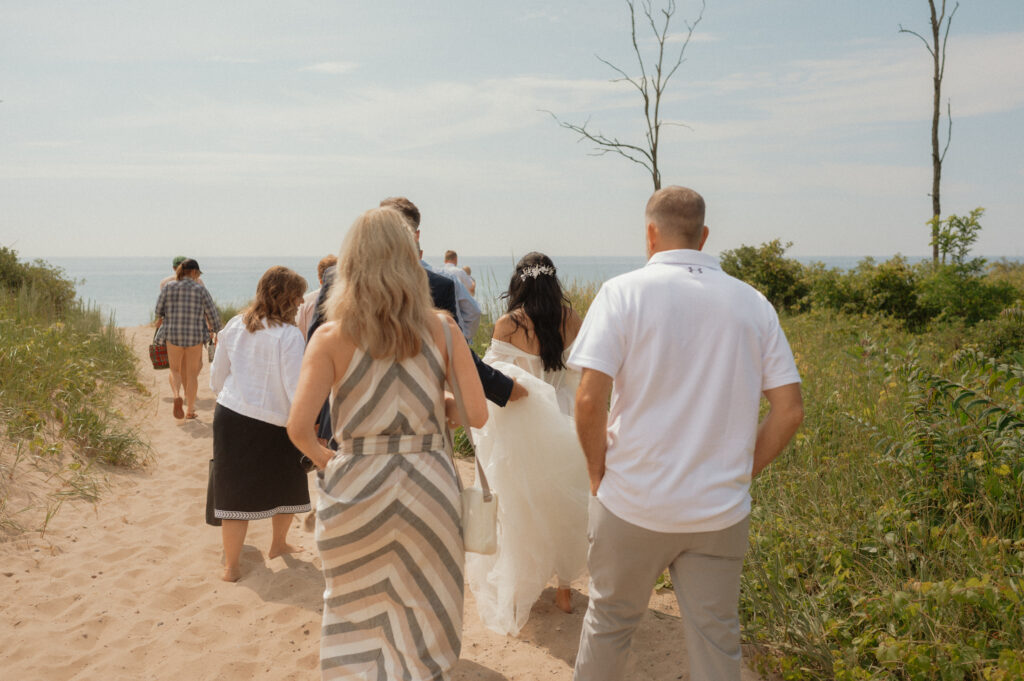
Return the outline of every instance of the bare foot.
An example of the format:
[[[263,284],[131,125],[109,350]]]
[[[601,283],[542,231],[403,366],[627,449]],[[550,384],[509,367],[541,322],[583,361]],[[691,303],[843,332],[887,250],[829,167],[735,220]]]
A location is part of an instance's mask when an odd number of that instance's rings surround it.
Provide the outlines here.
[[[183,407],[183,399],[179,397],[175,397],[173,403],[173,415],[175,419],[181,420],[185,418],[185,415]]]
[[[274,558],[286,554],[300,552],[304,549],[300,546],[293,545],[286,543],[280,546],[271,546],[268,552],[268,558]]]
[[[560,588],[556,591],[555,602],[556,606],[565,613],[572,613],[573,609],[571,603],[571,590],[568,588]]]
[[[190,412],[185,415],[186,420],[187,419],[196,419],[198,414],[194,412]]]
[[[231,582],[235,582],[239,581],[241,576],[240,571],[238,567],[231,568],[225,567],[221,577],[223,581]]]

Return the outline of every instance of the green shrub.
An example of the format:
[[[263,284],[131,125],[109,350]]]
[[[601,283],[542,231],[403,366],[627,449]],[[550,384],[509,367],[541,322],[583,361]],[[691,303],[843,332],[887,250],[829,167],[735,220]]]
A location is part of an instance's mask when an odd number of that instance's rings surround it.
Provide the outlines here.
[[[1024,309],[1019,306],[1005,308],[996,319],[981,321],[972,331],[973,340],[983,354],[1004,361],[1013,358],[1019,363],[1024,362]]]
[[[938,321],[961,321],[970,326],[984,320],[993,319],[1016,300],[1021,293],[1010,283],[1005,281],[990,281],[979,274],[982,262],[964,265],[941,265],[936,269],[922,268],[926,273],[920,278],[918,299],[920,308],[925,311],[927,316]]]
[[[76,296],[74,282],[65,278],[61,269],[50,265],[41,260],[36,260],[32,263],[22,263],[18,261],[16,252],[6,247],[0,247],[0,288],[16,294],[25,289],[34,297],[34,305],[40,314],[57,319],[62,318],[73,304]]]
[[[807,309],[809,302],[808,295],[810,291],[804,272],[804,268],[798,261],[785,258],[784,253],[792,245],[792,241],[783,245],[778,238],[757,247],[743,245],[736,249],[723,251],[720,255],[720,261],[723,271],[746,282],[760,291],[777,309],[795,311]]]
[[[885,315],[901,322],[909,329],[920,330],[932,316],[932,312],[921,304],[919,298],[920,270],[909,264],[904,257],[897,255],[885,262],[877,263],[870,257],[863,260],[852,270],[845,272],[834,269],[825,269],[820,263],[805,270],[810,299],[814,307],[853,314]]]
[[[1024,296],[1024,262],[1013,262],[1006,259],[999,260],[987,263],[985,278],[992,283],[1004,282],[1013,286],[1019,293],[1019,295]]]

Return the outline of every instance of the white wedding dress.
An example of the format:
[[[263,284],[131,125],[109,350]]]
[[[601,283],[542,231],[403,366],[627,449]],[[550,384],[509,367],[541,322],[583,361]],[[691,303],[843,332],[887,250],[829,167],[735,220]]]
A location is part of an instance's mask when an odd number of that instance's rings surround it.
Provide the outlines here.
[[[567,369],[546,373],[541,357],[523,351],[506,342],[493,339],[483,361],[516,380],[528,390],[528,396],[499,408],[488,401],[489,419],[483,428],[474,430],[478,456],[492,488],[498,492],[498,550],[491,556],[467,553],[465,570],[483,624],[497,633],[516,635],[527,621],[533,605],[551,578],[557,576],[560,585],[566,586],[585,571],[588,546],[587,529],[588,479],[584,454],[579,444],[572,415],[579,372]]]

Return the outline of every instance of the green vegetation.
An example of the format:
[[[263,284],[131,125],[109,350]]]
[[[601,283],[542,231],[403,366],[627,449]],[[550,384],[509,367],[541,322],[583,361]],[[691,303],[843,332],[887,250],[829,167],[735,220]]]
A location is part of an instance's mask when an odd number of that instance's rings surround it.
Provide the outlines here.
[[[244,305],[226,304],[216,303],[219,317],[222,326],[226,324],[229,320],[243,311],[248,306],[248,302]]]
[[[1024,476],[1024,369],[1019,362],[995,362],[976,349],[977,341],[950,327],[925,336],[910,333],[891,319],[817,311],[783,319],[803,377],[807,417],[791,448],[755,482],[750,553],[747,557],[742,596],[745,635],[764,650],[763,666],[788,679],[1012,679],[1024,674],[1024,509],[1021,484]],[[966,348],[952,352],[952,341],[968,343]]]
[[[722,254],[723,269],[759,288],[779,308],[804,381],[806,421],[788,451],[754,483],[751,539],[741,599],[745,638],[760,649],[759,667],[787,679],[982,679],[996,681],[1024,678],[1024,288],[1024,266],[1004,261],[990,265],[967,256],[980,228],[981,209],[936,223],[939,262],[912,265],[899,256],[878,264],[868,258],[848,273],[786,259],[779,240]]]
[[[7,499],[7,486],[12,483],[18,464],[31,465],[54,473],[63,484],[58,501],[69,496],[96,498],[96,481],[84,474],[94,461],[132,467],[140,464],[147,450],[116,404],[122,389],[143,390],[137,381],[135,358],[119,329],[103,320],[98,310],[84,307],[75,299],[74,286],[59,270],[39,261],[31,264],[19,263],[14,251],[0,247],[0,415],[4,424],[0,439],[0,498]],[[0,506],[0,525],[17,530],[12,514],[18,511]]]
[[[747,278],[782,308],[782,320],[803,378],[806,419],[790,448],[754,482],[751,540],[743,577],[741,612],[745,642],[753,644],[759,669],[782,679],[899,680],[970,679],[997,681],[1024,678],[1024,311],[1024,266],[1003,261],[989,267],[949,241],[944,264],[911,265],[900,256],[879,264],[868,259],[849,273],[804,266],[783,257],[786,247],[777,240],[758,248],[744,247],[722,257],[724,268]],[[568,292],[576,309],[585,314],[598,287],[571,285]],[[479,352],[491,333],[486,321],[475,345]],[[655,588],[672,588],[665,575]]]
[[[723,270],[757,287],[780,311],[801,312],[816,309],[863,315],[881,315],[896,320],[907,330],[922,332],[935,325],[956,324],[970,327],[999,317],[1002,312],[1024,296],[1024,265],[1002,261],[988,267],[984,259],[967,257],[981,227],[978,221],[983,212],[979,207],[966,217],[953,215],[939,223],[938,242],[939,262],[912,264],[899,255],[879,264],[869,257],[851,271],[827,269],[820,263],[808,266],[783,256],[789,245],[775,240],[757,247],[745,246],[721,253]]]

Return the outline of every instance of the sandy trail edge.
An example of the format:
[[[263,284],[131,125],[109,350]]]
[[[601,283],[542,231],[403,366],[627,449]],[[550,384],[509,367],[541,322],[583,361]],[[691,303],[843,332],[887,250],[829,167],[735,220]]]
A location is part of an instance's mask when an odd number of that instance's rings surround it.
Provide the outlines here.
[[[243,579],[235,585],[219,581],[220,531],[203,523],[208,461],[212,454],[211,423],[215,398],[208,388],[208,365],[201,374],[197,421],[174,421],[167,373],[151,370],[147,350],[153,331],[146,325],[125,330],[143,366],[140,378],[152,396],[137,398],[135,417],[142,435],[152,444],[153,462],[143,471],[108,470],[110,486],[100,504],[70,503],[63,507],[44,537],[33,534],[0,544],[0,642],[4,678],[42,681],[148,679],[183,681],[304,680],[318,679],[318,649],[323,583],[313,539],[297,519],[289,537],[306,548],[305,552],[268,560],[270,521],[251,522],[242,561]],[[481,626],[471,593],[467,587],[462,658],[454,674],[454,680],[570,680],[586,601],[584,583],[572,597],[577,612],[567,616],[553,607],[550,587],[535,606],[529,622],[517,639],[498,635]],[[636,638],[637,663],[631,679],[686,679],[686,657],[676,603],[671,593],[657,593]],[[464,479],[472,479],[472,465],[459,462]],[[755,681],[760,677],[745,667],[743,681]]]

